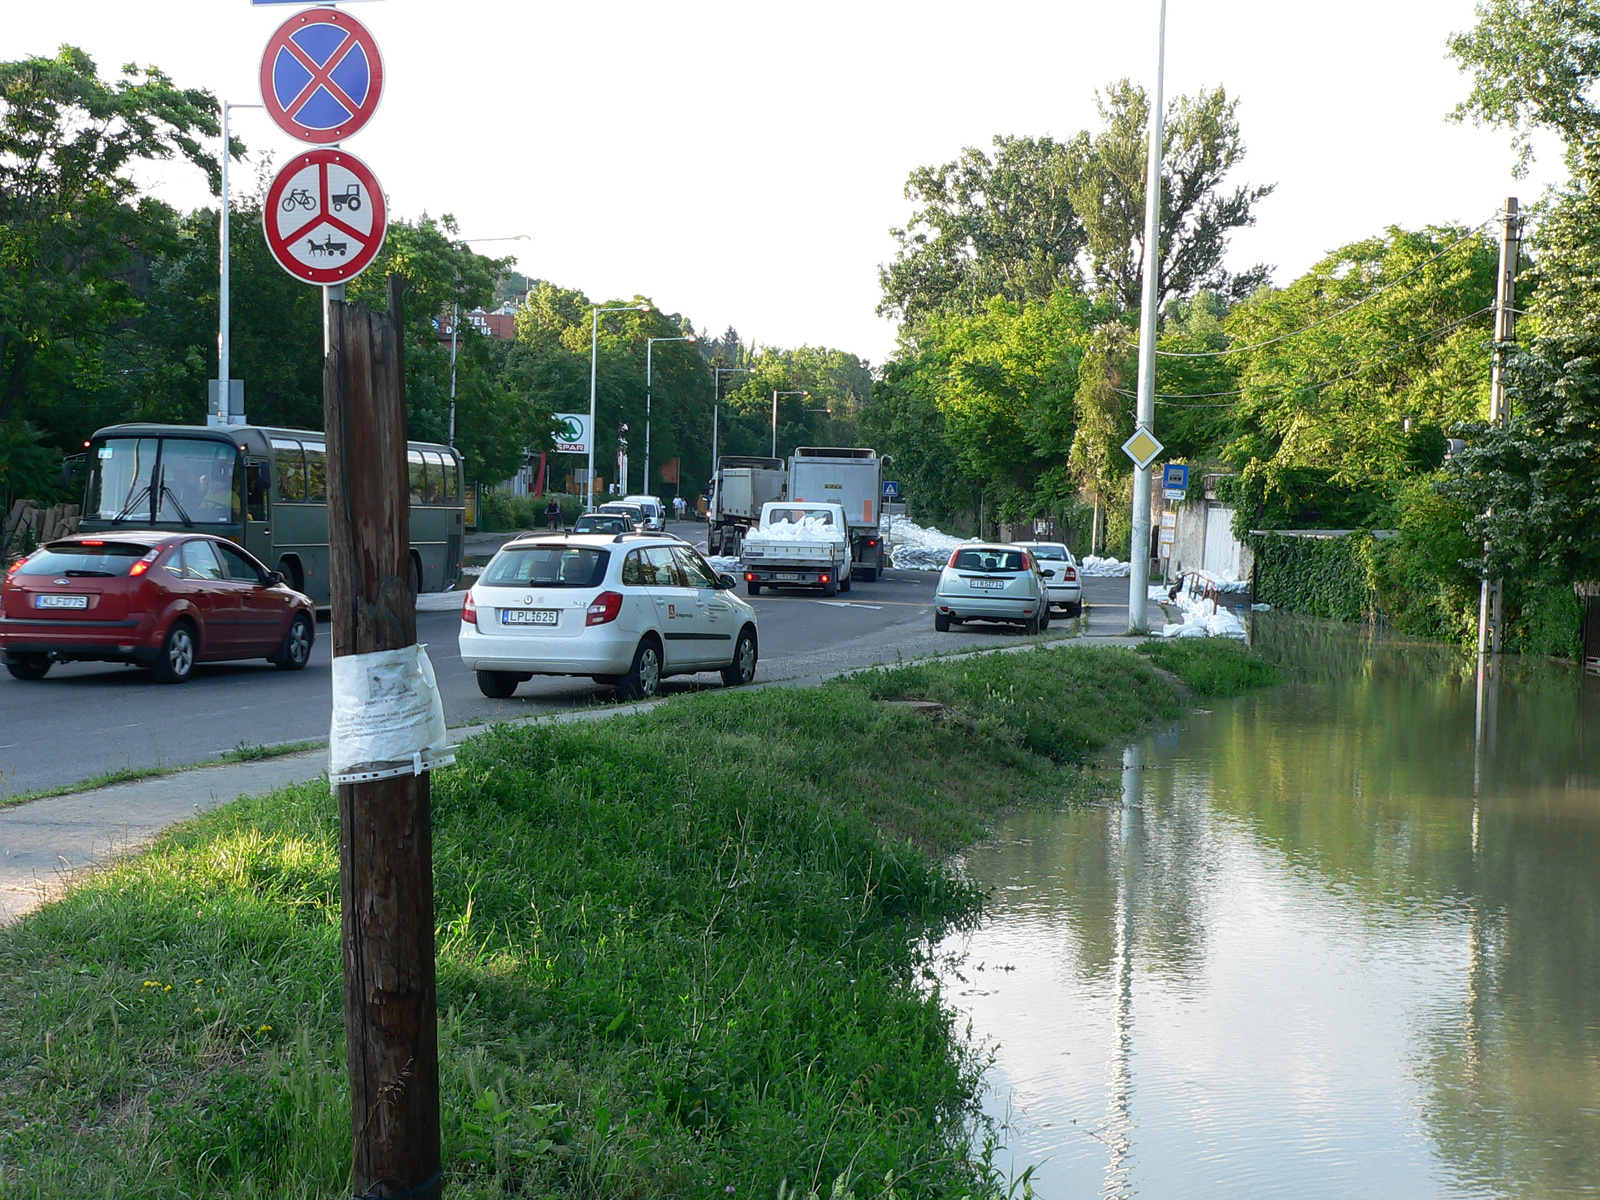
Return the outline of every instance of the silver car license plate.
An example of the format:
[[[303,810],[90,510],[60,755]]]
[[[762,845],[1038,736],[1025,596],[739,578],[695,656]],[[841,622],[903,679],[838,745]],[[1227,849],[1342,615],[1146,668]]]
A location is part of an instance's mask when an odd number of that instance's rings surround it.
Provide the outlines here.
[[[40,595],[36,597],[35,604],[38,609],[86,609],[88,605],[88,595]]]
[[[798,572],[774,572],[774,578],[781,580],[799,580],[801,577]]]
[[[559,610],[540,609],[502,610],[501,623],[508,625],[531,625],[554,626],[558,624]]]
[[[992,590],[1003,590],[1008,581],[1002,579],[974,578],[969,581],[971,587],[975,589]]]

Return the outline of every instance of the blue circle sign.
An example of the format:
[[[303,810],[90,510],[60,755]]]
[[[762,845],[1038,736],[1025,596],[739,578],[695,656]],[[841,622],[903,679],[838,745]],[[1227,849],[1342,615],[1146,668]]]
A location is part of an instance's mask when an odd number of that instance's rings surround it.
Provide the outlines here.
[[[382,93],[384,78],[382,61],[374,38],[358,20],[337,9],[317,8],[300,12],[284,22],[269,40],[261,62],[260,83],[264,106],[277,125],[291,136],[316,144],[337,143],[359,131],[373,115]]]

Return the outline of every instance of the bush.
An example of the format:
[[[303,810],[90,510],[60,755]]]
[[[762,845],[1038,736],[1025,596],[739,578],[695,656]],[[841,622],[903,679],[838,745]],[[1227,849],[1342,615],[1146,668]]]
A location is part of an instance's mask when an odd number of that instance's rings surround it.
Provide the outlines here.
[[[1520,653],[1576,659],[1581,656],[1583,604],[1573,588],[1550,585],[1534,585],[1507,596],[1507,607],[1512,613],[1507,626],[1507,646]]]
[[[537,497],[510,493],[486,491],[483,495],[479,519],[479,529],[489,531],[530,530],[546,527],[545,511],[552,493]],[[568,525],[585,510],[582,497],[560,493],[553,493],[561,508],[563,523]]]
[[[1249,542],[1255,555],[1256,598],[1274,607],[1337,620],[1358,620],[1376,608],[1376,599],[1368,580],[1367,563],[1373,539],[1369,532],[1341,536],[1309,538],[1268,533],[1252,535]]]
[[[1136,648],[1158,666],[1176,675],[1198,695],[1212,697],[1234,696],[1279,683],[1281,678],[1277,668],[1243,643],[1230,639],[1208,638],[1187,638],[1172,640],[1149,640]]]

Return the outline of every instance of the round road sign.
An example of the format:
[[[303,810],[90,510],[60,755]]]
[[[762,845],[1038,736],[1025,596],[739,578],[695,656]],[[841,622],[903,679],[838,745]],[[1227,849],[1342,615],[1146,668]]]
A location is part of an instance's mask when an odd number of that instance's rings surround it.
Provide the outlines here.
[[[298,154],[278,173],[268,190],[263,216],[267,245],[279,263],[291,274],[304,281],[321,285],[347,282],[371,264],[381,248],[387,225],[386,206],[380,185],[367,165],[343,150],[319,149]]]
[[[314,7],[290,17],[270,38],[262,57],[260,83],[264,105],[272,119],[289,135],[316,144],[337,143],[359,131],[373,115],[383,91],[384,71],[377,45],[369,31],[351,15],[335,9]]]

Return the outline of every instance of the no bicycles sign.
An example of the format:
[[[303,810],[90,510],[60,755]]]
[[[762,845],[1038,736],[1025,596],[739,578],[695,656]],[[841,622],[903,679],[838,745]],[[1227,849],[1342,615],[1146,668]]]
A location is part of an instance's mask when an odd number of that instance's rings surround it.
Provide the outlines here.
[[[383,192],[371,170],[356,157],[342,150],[320,149],[297,154],[276,176],[268,191],[262,219],[268,248],[283,268],[305,282],[322,285],[342,284],[360,273],[377,258],[386,233],[387,217]]]

